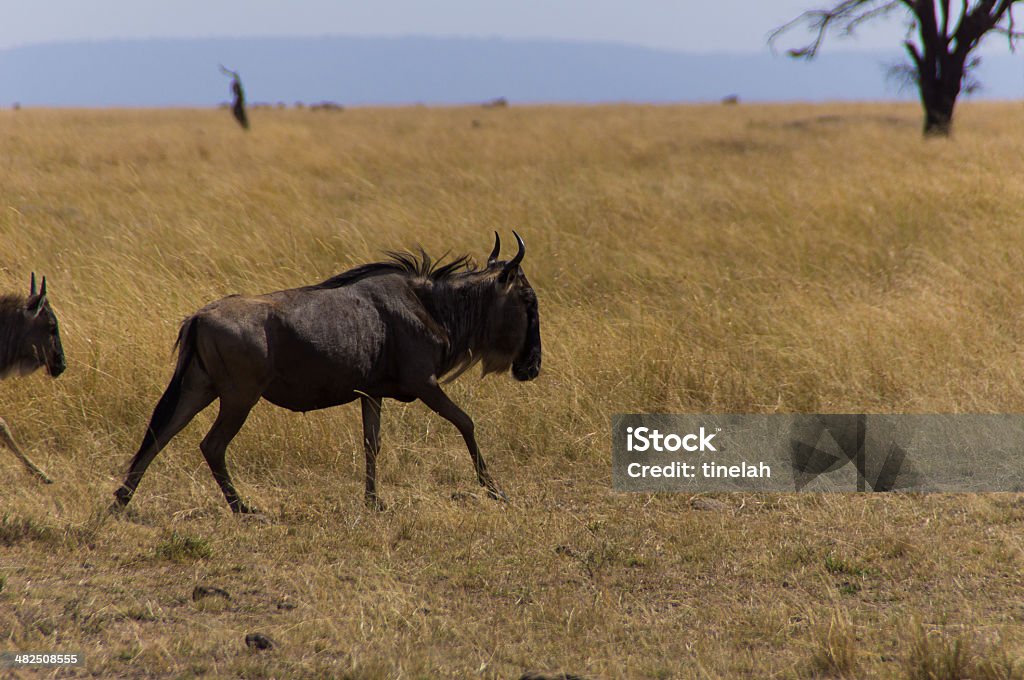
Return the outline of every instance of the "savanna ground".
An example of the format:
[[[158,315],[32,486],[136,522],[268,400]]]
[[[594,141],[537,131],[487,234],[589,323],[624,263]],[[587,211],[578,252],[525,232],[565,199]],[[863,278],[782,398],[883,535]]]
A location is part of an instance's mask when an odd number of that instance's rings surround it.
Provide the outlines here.
[[[678,495],[624,495],[610,491],[610,418],[619,412],[1022,412],[1024,402],[1024,107],[975,103],[962,107],[953,140],[922,141],[914,105],[480,108],[254,112],[252,133],[243,134],[224,111],[8,111],[0,113],[0,282],[5,290],[26,290],[30,270],[47,274],[70,366],[56,382],[41,374],[0,385],[0,409],[30,455],[58,481],[41,486],[6,452],[0,453],[0,650],[83,652],[86,665],[53,675],[204,677],[514,678],[526,671],[568,671],[588,678],[785,677],[1017,677],[1024,675],[1024,501],[1015,495],[720,495],[710,500]],[[385,404],[380,485],[390,509],[378,514],[364,508],[358,406],[300,415],[259,404],[227,458],[243,494],[268,514],[266,523],[232,517],[197,448],[216,411],[206,411],[155,460],[123,518],[104,514],[172,368],[171,346],[181,319],[213,298],[310,284],[396,247],[487,256],[495,228],[511,243],[511,227],[526,237],[526,270],[541,300],[544,368],[533,384],[465,375],[449,391],[475,417],[485,457],[512,501],[503,505],[480,495],[464,445],[452,427],[418,404]],[[272,637],[275,649],[252,652],[243,640],[252,631]],[[196,586],[222,587],[230,596],[192,600]]]

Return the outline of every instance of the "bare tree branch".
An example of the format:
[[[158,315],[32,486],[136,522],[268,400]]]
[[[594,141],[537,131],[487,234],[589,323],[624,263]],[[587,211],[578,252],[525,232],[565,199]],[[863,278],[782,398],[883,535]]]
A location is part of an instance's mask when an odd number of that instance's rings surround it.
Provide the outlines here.
[[[990,31],[999,35],[1004,35],[1007,39],[1008,47],[1012,54],[1016,52],[1017,40],[1024,38],[1024,31],[1016,31],[1015,18],[1013,12],[1014,7],[1012,2],[1005,12],[1006,25],[996,25],[991,28]]]
[[[775,29],[769,34],[768,43],[774,48],[775,41],[783,34],[800,25],[805,25],[814,35],[812,41],[804,46],[787,50],[787,54],[792,57],[810,59],[816,55],[827,33],[834,28],[844,35],[851,35],[859,25],[885,14],[900,4],[906,4],[907,0],[843,0],[830,9],[808,10],[789,22]]]
[[[942,10],[942,25],[941,32],[944,43],[948,45],[950,37],[948,32],[950,15],[950,0],[942,0],[941,6]]]
[[[843,33],[846,35],[852,35],[857,27],[878,17],[887,14],[901,4],[899,0],[892,0],[876,8],[866,11],[862,14],[851,19],[844,28]]]
[[[1012,5],[1007,11],[1008,21],[1008,27],[1006,33],[1008,41],[1008,46],[1011,52],[1015,52],[1015,25]]]
[[[916,68],[920,73],[923,59],[917,46],[908,40],[909,41],[904,42],[904,46],[910,55]]]

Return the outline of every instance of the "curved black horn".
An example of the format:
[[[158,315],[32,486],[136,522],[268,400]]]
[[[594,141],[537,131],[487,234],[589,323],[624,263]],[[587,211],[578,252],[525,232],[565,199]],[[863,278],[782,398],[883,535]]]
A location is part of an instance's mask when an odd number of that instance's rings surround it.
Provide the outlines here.
[[[42,278],[42,280],[39,293],[40,297],[45,297],[46,293],[46,279],[45,274]]]
[[[500,249],[500,239],[499,235],[497,231],[495,231],[495,241],[493,249],[488,258],[487,262],[488,266],[492,265],[496,262],[499,255]]]
[[[505,273],[510,272],[519,266],[525,255],[525,245],[518,233],[513,230],[513,233],[518,243],[518,252],[514,258],[505,265]]]
[[[35,274],[34,272],[31,273],[30,294],[33,297],[36,293],[36,281]]]

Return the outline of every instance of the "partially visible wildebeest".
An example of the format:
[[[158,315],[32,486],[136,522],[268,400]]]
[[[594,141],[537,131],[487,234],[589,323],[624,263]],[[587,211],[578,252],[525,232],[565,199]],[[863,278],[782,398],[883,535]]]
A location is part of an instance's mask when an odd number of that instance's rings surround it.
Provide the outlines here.
[[[7,295],[0,297],[0,379],[30,374],[39,368],[45,366],[49,375],[55,378],[65,370],[66,366],[57,320],[47,297],[45,276],[37,293],[35,275],[31,277],[30,293],[27,298],[20,295]],[[0,438],[24,464],[31,472],[47,483],[51,483],[51,479],[22,452],[14,440],[6,423],[0,417]]]
[[[361,400],[366,465],[365,500],[372,508],[384,508],[376,489],[376,459],[379,449],[380,410],[384,397],[407,402],[418,399],[456,426],[466,442],[480,483],[494,499],[505,499],[488,472],[475,440],[473,420],[442,391],[439,380],[453,378],[480,362],[484,373],[508,371],[520,382],[535,379],[542,364],[537,298],[520,266],[526,249],[517,233],[518,253],[511,261],[498,261],[500,241],[495,233],[495,245],[485,267],[477,269],[464,256],[445,264],[435,263],[425,254],[390,253],[391,260],[359,266],[315,285],[250,297],[230,296],[207,305],[184,321],[177,338],[178,360],[170,384],[156,406],[146,432],[112,508],[128,505],[148,465],[175,434],[215,399],[220,398],[219,416],[199,446],[233,512],[255,512],[240,499],[225,464],[225,450],[260,398],[293,411],[306,412]]]

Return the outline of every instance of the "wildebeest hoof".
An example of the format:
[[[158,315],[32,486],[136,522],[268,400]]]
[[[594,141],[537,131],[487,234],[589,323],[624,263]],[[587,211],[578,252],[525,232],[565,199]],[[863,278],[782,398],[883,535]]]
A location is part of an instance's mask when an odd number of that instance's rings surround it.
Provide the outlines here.
[[[387,510],[387,504],[377,496],[365,496],[365,503],[368,508],[377,512],[383,512]]]
[[[120,487],[114,492],[115,500],[114,504],[112,504],[111,509],[119,509],[128,505],[133,495],[133,491],[123,486]]]
[[[107,514],[110,515],[124,517],[130,515],[130,510],[126,501],[119,498],[109,505],[107,509]]]
[[[234,504],[231,504],[231,508],[234,513],[246,515],[257,515],[262,513],[259,509],[252,506],[249,506],[242,502],[238,502]]]
[[[488,488],[488,496],[492,499],[497,500],[503,502],[508,502],[508,496],[499,489],[495,487],[490,487],[492,488]]]

